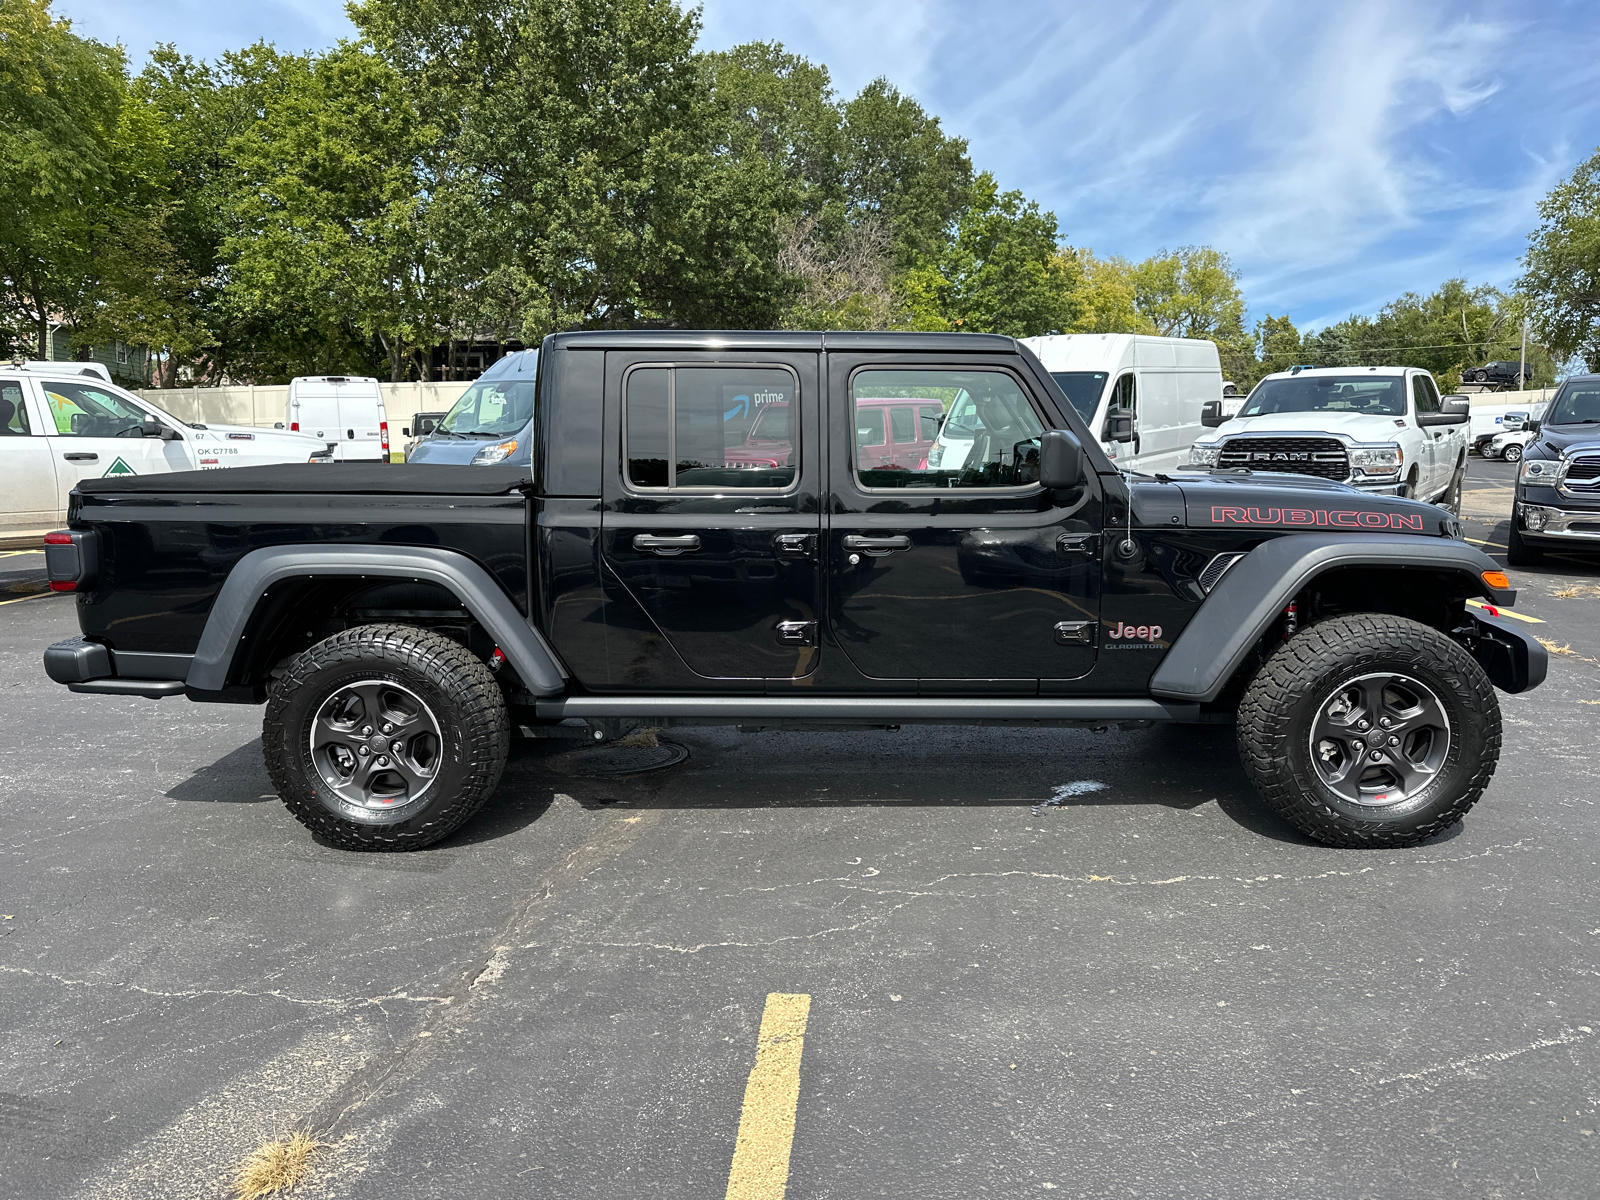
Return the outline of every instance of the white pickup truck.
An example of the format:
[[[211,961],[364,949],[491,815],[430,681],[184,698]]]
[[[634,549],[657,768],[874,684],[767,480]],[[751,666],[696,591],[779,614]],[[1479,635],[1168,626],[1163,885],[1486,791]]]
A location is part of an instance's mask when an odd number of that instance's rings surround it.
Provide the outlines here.
[[[1258,383],[1234,417],[1208,416],[1203,421],[1216,431],[1194,442],[1188,466],[1198,469],[1236,469],[1302,474],[1343,482],[1367,491],[1426,500],[1458,513],[1467,457],[1468,404],[1466,397],[1441,397],[1433,377],[1425,370],[1400,367],[1359,367],[1351,368],[1300,368],[1267,376]]]
[[[328,442],[303,433],[227,425],[190,425],[74,362],[0,366],[0,530],[34,529],[64,523],[69,493],[80,480],[111,475],[130,475],[328,460]]]

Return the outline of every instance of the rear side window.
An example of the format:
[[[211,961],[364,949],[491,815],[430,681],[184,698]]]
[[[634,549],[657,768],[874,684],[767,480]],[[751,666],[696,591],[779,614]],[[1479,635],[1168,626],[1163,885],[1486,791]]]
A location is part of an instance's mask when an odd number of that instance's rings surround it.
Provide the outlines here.
[[[798,392],[796,376],[782,367],[664,366],[635,367],[624,379],[624,432],[627,482],[634,488],[685,490],[784,490],[793,485],[797,474],[799,445],[795,435]]]
[[[857,372],[850,383],[857,431],[855,467],[861,486],[872,489],[924,488],[929,489],[1011,488],[1037,484],[1039,444],[1046,426],[1013,376],[999,370],[866,370]],[[915,406],[933,445],[912,453],[884,452],[882,433],[884,398],[903,398],[924,402]],[[878,442],[863,441],[862,431],[877,421]],[[894,406],[889,412],[906,412],[909,426],[910,407]]]
[[[13,380],[0,380],[0,436],[17,435],[28,435],[30,432],[25,401],[20,383]]]

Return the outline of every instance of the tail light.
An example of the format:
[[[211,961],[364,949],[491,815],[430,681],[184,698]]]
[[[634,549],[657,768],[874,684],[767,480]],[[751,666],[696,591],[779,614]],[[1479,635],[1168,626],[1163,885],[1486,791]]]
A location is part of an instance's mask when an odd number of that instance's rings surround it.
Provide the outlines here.
[[[296,432],[300,431],[300,424],[297,420],[290,423],[290,431]]]
[[[386,460],[390,453],[390,442],[389,429],[387,421],[382,421],[380,424],[381,448]]]
[[[98,536],[94,531],[69,530],[52,532],[45,536],[46,565],[50,589],[56,592],[71,592],[91,588],[96,581],[99,567]]]

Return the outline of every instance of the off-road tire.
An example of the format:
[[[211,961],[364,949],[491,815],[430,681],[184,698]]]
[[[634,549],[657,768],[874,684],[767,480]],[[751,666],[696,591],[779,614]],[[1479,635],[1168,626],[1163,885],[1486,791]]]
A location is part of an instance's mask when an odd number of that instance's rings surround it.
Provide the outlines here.
[[[456,641],[420,628],[396,624],[359,626],[325,639],[293,658],[271,690],[263,726],[263,749],[268,772],[279,795],[300,823],[341,849],[395,851],[420,849],[448,836],[479,810],[497,786],[509,752],[509,721],[502,693],[489,668]],[[416,800],[391,811],[359,811],[342,800],[319,773],[309,748],[312,724],[325,701],[347,685],[383,680],[408,690],[427,705],[438,724],[440,748],[435,778]]]
[[[1237,740],[1244,767],[1261,797],[1280,815],[1320,843],[1347,848],[1392,848],[1414,845],[1455,825],[1481,796],[1497,765],[1502,739],[1500,711],[1494,689],[1482,667],[1463,647],[1429,626],[1383,613],[1336,617],[1306,629],[1280,647],[1248,685],[1237,712]],[[1431,782],[1396,805],[1371,806],[1352,803],[1325,785],[1312,764],[1311,725],[1323,705],[1340,687],[1366,674],[1391,671],[1407,675],[1431,689],[1450,720],[1449,750]]]
[[[1504,461],[1510,463],[1517,463],[1521,461],[1523,457],[1523,449],[1518,443],[1508,443],[1504,448],[1501,456]]]
[[[1508,528],[1508,539],[1506,559],[1508,566],[1529,567],[1540,565],[1544,558],[1543,548],[1530,544],[1523,539],[1517,527],[1517,517],[1514,512]]]

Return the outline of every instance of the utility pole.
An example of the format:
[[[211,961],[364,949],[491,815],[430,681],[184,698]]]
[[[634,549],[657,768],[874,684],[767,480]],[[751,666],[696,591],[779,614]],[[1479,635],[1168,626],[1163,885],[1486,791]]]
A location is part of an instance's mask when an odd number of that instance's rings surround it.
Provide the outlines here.
[[[1528,323],[1528,318],[1524,316],[1522,327],[1521,345],[1519,369],[1519,391],[1525,390],[1526,360],[1526,347]]]

